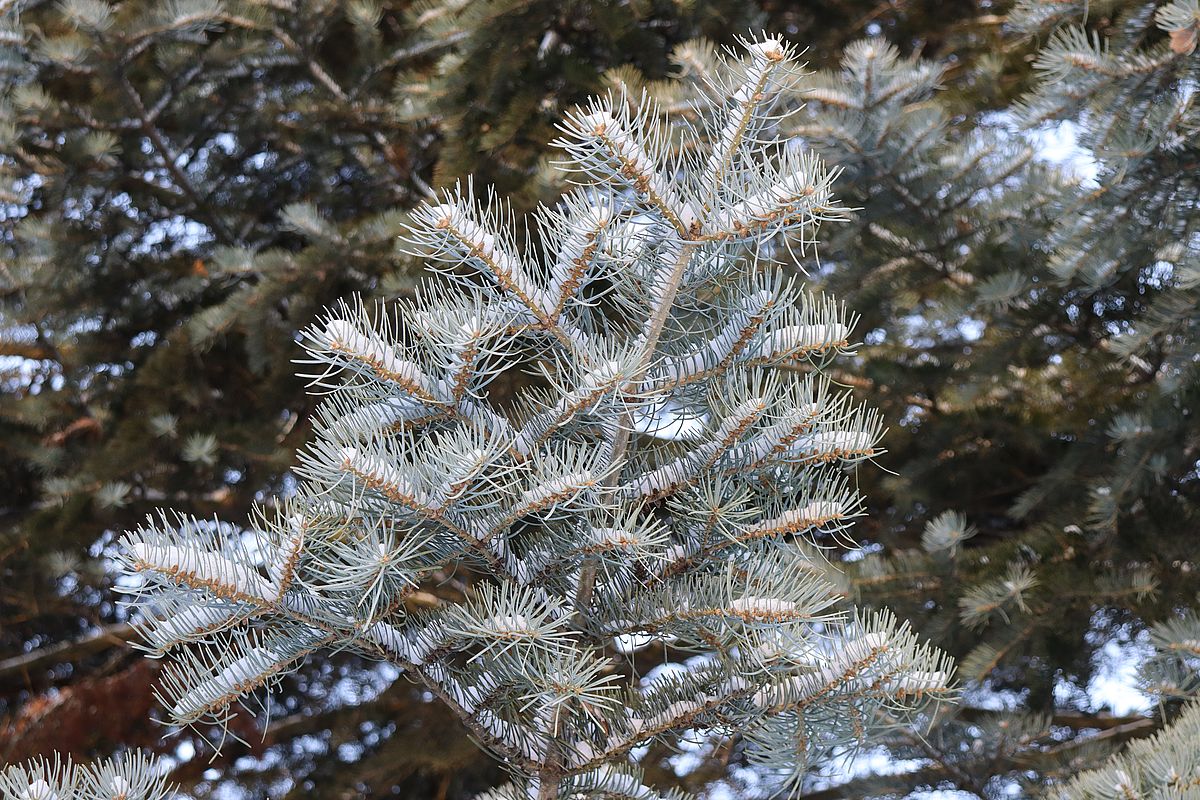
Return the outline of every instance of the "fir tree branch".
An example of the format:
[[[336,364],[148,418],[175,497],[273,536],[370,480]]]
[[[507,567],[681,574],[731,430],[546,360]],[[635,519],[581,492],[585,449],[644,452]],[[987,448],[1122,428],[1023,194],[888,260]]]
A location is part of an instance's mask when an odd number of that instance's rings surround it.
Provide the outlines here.
[[[738,173],[700,190],[695,176],[706,167],[702,147],[667,167],[670,131],[646,100],[634,109],[599,101],[565,126],[569,167],[593,179],[553,209],[540,209],[528,229],[543,232],[541,256],[519,247],[506,205],[459,190],[413,213],[407,240],[450,268],[391,316],[344,304],[303,334],[313,384],[329,394],[316,414],[316,441],[301,456],[299,493],[244,532],[186,518],[153,522],[123,540],[133,592],[156,606],[145,626],[150,652],[171,655],[164,698],[180,723],[228,722],[234,703],[247,704],[321,646],[346,647],[396,665],[435,696],[517,774],[513,790],[548,799],[579,790],[645,794],[641,772],[613,763],[644,741],[674,737],[685,727],[745,728],[754,756],[798,781],[814,741],[858,741],[874,709],[885,706],[911,712],[947,696],[948,661],[886,616],[851,618],[832,608],[844,595],[818,566],[816,552],[791,537],[838,527],[859,502],[837,470],[876,451],[878,417],[831,392],[819,374],[780,369],[801,358],[814,367],[846,348],[852,319],[833,301],[800,295],[760,258],[777,235],[807,246],[830,211],[829,176],[814,157],[750,136],[771,101],[743,61],[718,67],[751,83],[732,105],[714,100],[687,122],[725,135],[719,169]],[[710,654],[706,662],[643,687],[611,662],[614,633],[649,632]],[[498,374],[529,366],[546,378],[509,409],[494,405],[485,388]],[[635,446],[632,437],[674,402],[705,421],[685,444],[653,430]],[[422,586],[453,569],[469,569],[459,601],[416,603]],[[306,207],[284,211],[292,226],[341,247],[349,242]],[[702,203],[705,194],[723,231],[708,231],[693,215]],[[829,731],[814,730],[817,709],[831,714]]]

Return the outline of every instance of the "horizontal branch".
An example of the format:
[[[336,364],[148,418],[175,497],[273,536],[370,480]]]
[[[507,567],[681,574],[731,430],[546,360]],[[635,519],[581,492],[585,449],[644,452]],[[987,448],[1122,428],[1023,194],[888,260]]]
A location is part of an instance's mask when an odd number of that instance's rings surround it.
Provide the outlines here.
[[[45,670],[57,664],[76,661],[118,646],[122,646],[135,635],[135,628],[127,623],[117,623],[105,627],[91,634],[69,641],[56,643],[0,661],[0,685],[22,682],[31,683],[35,673]]]

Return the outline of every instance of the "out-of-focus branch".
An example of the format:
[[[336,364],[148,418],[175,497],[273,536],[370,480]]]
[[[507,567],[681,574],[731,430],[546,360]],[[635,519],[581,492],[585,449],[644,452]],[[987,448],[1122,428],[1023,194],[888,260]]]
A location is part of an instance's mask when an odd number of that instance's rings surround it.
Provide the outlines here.
[[[20,682],[31,683],[36,673],[59,663],[76,661],[118,646],[124,646],[134,635],[134,627],[127,623],[119,623],[104,627],[92,634],[70,641],[58,643],[0,661],[0,686]]]
[[[1124,717],[1111,715],[1065,712],[1053,716],[1051,724],[1069,726],[1079,729],[1098,728],[1102,731],[1094,736],[1078,737],[1044,749],[1032,749],[1014,753],[989,754],[980,758],[929,764],[909,772],[890,776],[870,775],[802,795],[800,800],[840,800],[867,796],[879,787],[880,781],[887,778],[912,786],[935,784],[940,781],[960,779],[961,774],[983,774],[985,770],[988,777],[997,773],[1017,769],[1042,769],[1064,761],[1072,751],[1105,743],[1115,746],[1130,740],[1149,736],[1161,729],[1162,721],[1153,717],[1137,715]],[[996,714],[988,710],[967,708],[959,712],[968,719]]]

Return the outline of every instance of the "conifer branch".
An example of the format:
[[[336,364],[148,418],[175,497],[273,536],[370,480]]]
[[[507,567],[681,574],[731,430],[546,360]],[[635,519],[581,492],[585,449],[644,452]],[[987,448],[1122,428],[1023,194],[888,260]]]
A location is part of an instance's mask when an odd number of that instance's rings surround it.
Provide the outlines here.
[[[829,192],[831,177],[815,157],[759,136],[771,126],[778,75],[794,71],[790,50],[770,39],[715,65],[728,92],[678,120],[663,120],[650,100],[602,99],[568,117],[562,141],[568,169],[587,179],[554,208],[540,208],[526,229],[540,232],[538,253],[494,196],[481,203],[468,183],[414,211],[405,240],[413,252],[439,262],[441,277],[389,315],[343,304],[303,334],[308,377],[326,396],[315,418],[316,439],[301,455],[299,495],[244,529],[166,517],[127,535],[123,545],[149,653],[169,659],[161,697],[179,724],[228,723],[235,704],[252,705],[286,673],[323,648],[340,647],[392,663],[435,695],[515,777],[497,796],[556,798],[587,790],[634,798],[654,793],[626,756],[642,743],[673,740],[685,729],[742,730],[753,758],[779,772],[785,792],[828,747],[861,741],[879,708],[906,719],[951,694],[948,661],[890,618],[853,616],[842,609],[846,593],[807,538],[842,532],[861,504],[841,471],[878,452],[878,416],[831,392],[817,368],[850,348],[851,317],[834,301],[802,294],[772,266],[776,240],[808,247],[822,221],[839,218]],[[655,636],[706,655],[704,663],[644,686],[611,667],[614,636]],[[546,380],[504,408],[493,403],[488,384],[506,371],[532,368]],[[430,599],[429,587],[453,569],[464,577],[462,600]],[[293,224],[319,238],[327,226],[304,208],[292,208]],[[670,434],[673,413],[694,424],[687,436]],[[696,142],[682,155],[670,149],[679,136]]]

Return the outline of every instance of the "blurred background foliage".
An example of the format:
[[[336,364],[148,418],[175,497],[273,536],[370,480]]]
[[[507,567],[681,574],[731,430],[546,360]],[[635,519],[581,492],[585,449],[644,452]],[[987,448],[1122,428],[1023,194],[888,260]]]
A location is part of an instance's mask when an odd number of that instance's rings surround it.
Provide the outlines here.
[[[1185,608],[1196,603],[1200,287],[1197,3],[949,0],[595,0],[171,0],[0,0],[0,722],[0,762],[60,749],[88,758],[143,743],[177,759],[176,777],[193,795],[470,797],[501,777],[451,717],[401,678],[345,656],[310,664],[286,682],[269,729],[248,718],[215,761],[197,734],[160,739],[151,692],[155,667],[134,654],[108,566],[112,538],[161,505],[243,521],[254,502],[288,491],[295,447],[308,439],[312,401],[293,372],[296,333],[323,307],[356,292],[383,301],[412,291],[421,270],[394,249],[409,208],[468,173],[508,194],[519,211],[556,195],[547,144],[566,109],[604,87],[667,91],[658,81],[697,66],[698,37],[721,45],[753,27],[806,46],[812,76],[788,131],[843,171],[834,189],[853,213],[850,223],[823,231],[822,269],[805,280],[833,292],[860,314],[861,356],[838,379],[883,408],[891,426],[881,472],[863,476],[870,507],[844,557],[861,601],[893,607],[959,657],[967,700],[920,737],[898,735],[887,751],[896,776],[815,776],[813,797],[903,796],[937,787],[987,797],[1045,791],[1172,718],[1191,687],[1187,644],[1200,636]],[[657,781],[753,797],[755,780],[733,752],[646,755]],[[1094,690],[1114,652],[1174,671],[1149,670],[1142,688],[1164,703],[1112,710]],[[673,654],[640,652],[646,672]]]

